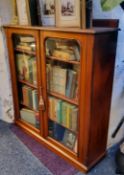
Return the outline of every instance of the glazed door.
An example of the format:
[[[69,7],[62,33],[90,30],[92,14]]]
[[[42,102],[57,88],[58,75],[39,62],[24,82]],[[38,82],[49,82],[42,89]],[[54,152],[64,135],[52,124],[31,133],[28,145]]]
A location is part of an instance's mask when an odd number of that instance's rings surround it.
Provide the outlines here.
[[[39,33],[36,31],[31,30],[15,29],[9,29],[7,32],[8,45],[9,51],[9,57],[11,70],[11,74],[13,90],[14,103],[15,111],[15,119],[16,123],[23,125],[28,128],[29,128],[34,131],[42,134],[42,122],[42,106],[39,105],[39,102],[41,94],[41,82],[39,73],[40,67],[39,68],[40,63],[39,54]]]
[[[45,133],[44,137],[52,143],[58,147],[72,155],[77,157],[79,152],[79,111],[79,102],[80,80],[80,76],[81,54],[82,50],[80,40],[80,36],[76,35],[67,34],[51,32],[41,32],[41,43],[42,43],[41,47],[42,55],[41,53],[42,61],[42,68],[44,76],[42,78],[43,83],[44,99],[46,107],[44,118],[45,128],[44,127]]]

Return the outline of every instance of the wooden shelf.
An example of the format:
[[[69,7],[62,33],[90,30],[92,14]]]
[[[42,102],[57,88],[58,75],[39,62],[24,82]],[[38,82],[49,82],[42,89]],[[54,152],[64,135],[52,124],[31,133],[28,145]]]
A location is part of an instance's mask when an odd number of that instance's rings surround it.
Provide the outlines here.
[[[66,63],[73,64],[80,65],[80,62],[79,61],[65,60],[60,59],[53,56],[46,56],[47,59],[59,61]]]
[[[36,56],[36,52],[32,51],[25,50],[23,49],[15,48],[15,52],[16,51],[24,53],[31,55]]]
[[[33,112],[39,113],[37,112],[39,111],[35,110],[22,102],[20,102],[21,105],[29,109],[30,110],[35,111]]]
[[[71,129],[56,121],[50,118],[48,119],[51,120],[51,121],[60,125],[66,129],[72,132],[77,135],[78,133],[78,132]]]
[[[37,88],[37,86],[25,81],[26,80],[18,80],[18,82],[26,85],[30,87],[38,89]]]
[[[48,94],[57,98],[61,99],[74,105],[77,105],[78,107],[78,102],[73,99],[69,99],[69,98],[65,96],[55,92],[48,92]]]

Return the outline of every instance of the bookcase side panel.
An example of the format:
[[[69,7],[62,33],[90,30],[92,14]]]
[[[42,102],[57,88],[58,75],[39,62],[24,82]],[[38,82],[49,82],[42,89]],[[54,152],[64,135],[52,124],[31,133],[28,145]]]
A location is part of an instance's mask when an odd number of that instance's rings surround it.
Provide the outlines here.
[[[82,58],[81,63],[81,69],[80,88],[80,107],[79,105],[80,110],[79,127],[80,132],[79,133],[79,161],[84,163],[83,164],[86,166],[88,166],[87,162],[88,156],[88,150],[89,140],[91,120],[91,104],[92,88],[93,70],[93,56],[94,48],[93,50],[94,42],[94,35],[87,35],[86,33],[85,38],[85,42],[83,46]]]
[[[93,69],[93,80],[92,84],[91,107],[91,118],[89,132],[90,130],[89,137],[88,152],[88,156],[87,163],[90,168],[93,165],[101,158],[105,155],[106,149],[108,130],[109,119],[110,111],[111,98],[112,90],[112,86],[114,69],[116,46],[117,36],[117,32],[110,32],[112,33],[108,33],[95,36],[94,49],[93,60],[94,58]]]

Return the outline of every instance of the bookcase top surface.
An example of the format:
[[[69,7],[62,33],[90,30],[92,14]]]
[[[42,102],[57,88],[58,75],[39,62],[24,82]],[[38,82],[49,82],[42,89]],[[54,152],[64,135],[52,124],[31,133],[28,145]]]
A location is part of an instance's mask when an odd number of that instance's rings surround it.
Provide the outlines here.
[[[76,33],[82,33],[93,34],[102,33],[113,32],[118,30],[118,28],[102,27],[95,27],[88,29],[72,28],[65,28],[51,27],[47,27],[35,26],[31,26],[15,25],[5,25],[2,27],[6,28],[10,28],[30,30],[36,30],[47,31],[51,31],[64,32],[71,33],[69,32]]]

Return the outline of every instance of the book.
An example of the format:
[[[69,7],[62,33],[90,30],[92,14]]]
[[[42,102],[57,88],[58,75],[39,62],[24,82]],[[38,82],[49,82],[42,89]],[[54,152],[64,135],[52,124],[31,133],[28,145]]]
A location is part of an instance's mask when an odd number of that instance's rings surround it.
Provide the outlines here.
[[[32,111],[24,108],[23,107],[20,111],[20,115],[21,119],[30,124],[34,126],[36,126],[36,123],[35,112]]]
[[[56,57],[57,59],[69,61],[74,60],[76,60],[73,50],[65,49],[56,49],[58,48],[54,49],[53,54],[52,52],[52,56]]]
[[[51,83],[51,91],[59,93],[63,95],[65,95],[66,87],[66,83],[67,69],[62,68],[59,66],[53,66],[52,71],[52,77],[51,78],[53,79],[50,79]]]
[[[28,89],[28,87],[24,85],[22,88],[23,104],[27,106],[28,106],[29,102]]]
[[[68,104],[67,107],[66,122],[66,127],[70,129],[72,129],[72,117],[75,107],[74,105]],[[76,122],[76,121],[77,120],[73,121]],[[77,125],[77,124],[78,123],[74,124]]]
[[[56,139],[58,141],[62,141],[64,136],[65,128],[58,124],[54,122],[53,129],[53,135],[54,139]]]
[[[74,97],[74,92],[76,87],[77,73],[75,71],[71,70],[68,69],[67,78],[66,94],[67,97],[72,98]]]
[[[67,109],[67,105],[68,103],[67,102],[63,102],[62,105],[62,125],[65,126],[66,126],[66,119]]]
[[[39,107],[38,100],[38,91],[36,90],[32,90],[32,106],[34,110],[38,111]]]
[[[77,131],[78,127],[78,108],[76,108],[74,107],[71,112],[70,119],[70,127],[69,128],[74,131]]]
[[[35,38],[31,36],[20,36],[19,38],[20,42],[26,43],[30,43],[35,42]]]
[[[32,81],[34,85],[37,85],[37,64],[36,59],[37,58],[33,57],[32,64]]]
[[[16,54],[16,62],[17,70],[18,78],[21,80],[25,79],[24,78],[24,70],[23,72],[24,66],[24,61],[22,55],[23,54]]]
[[[75,134],[70,131],[66,129],[64,133],[64,136],[62,142],[65,146],[72,150],[73,150],[74,146],[75,146],[76,138],[76,134]]]

